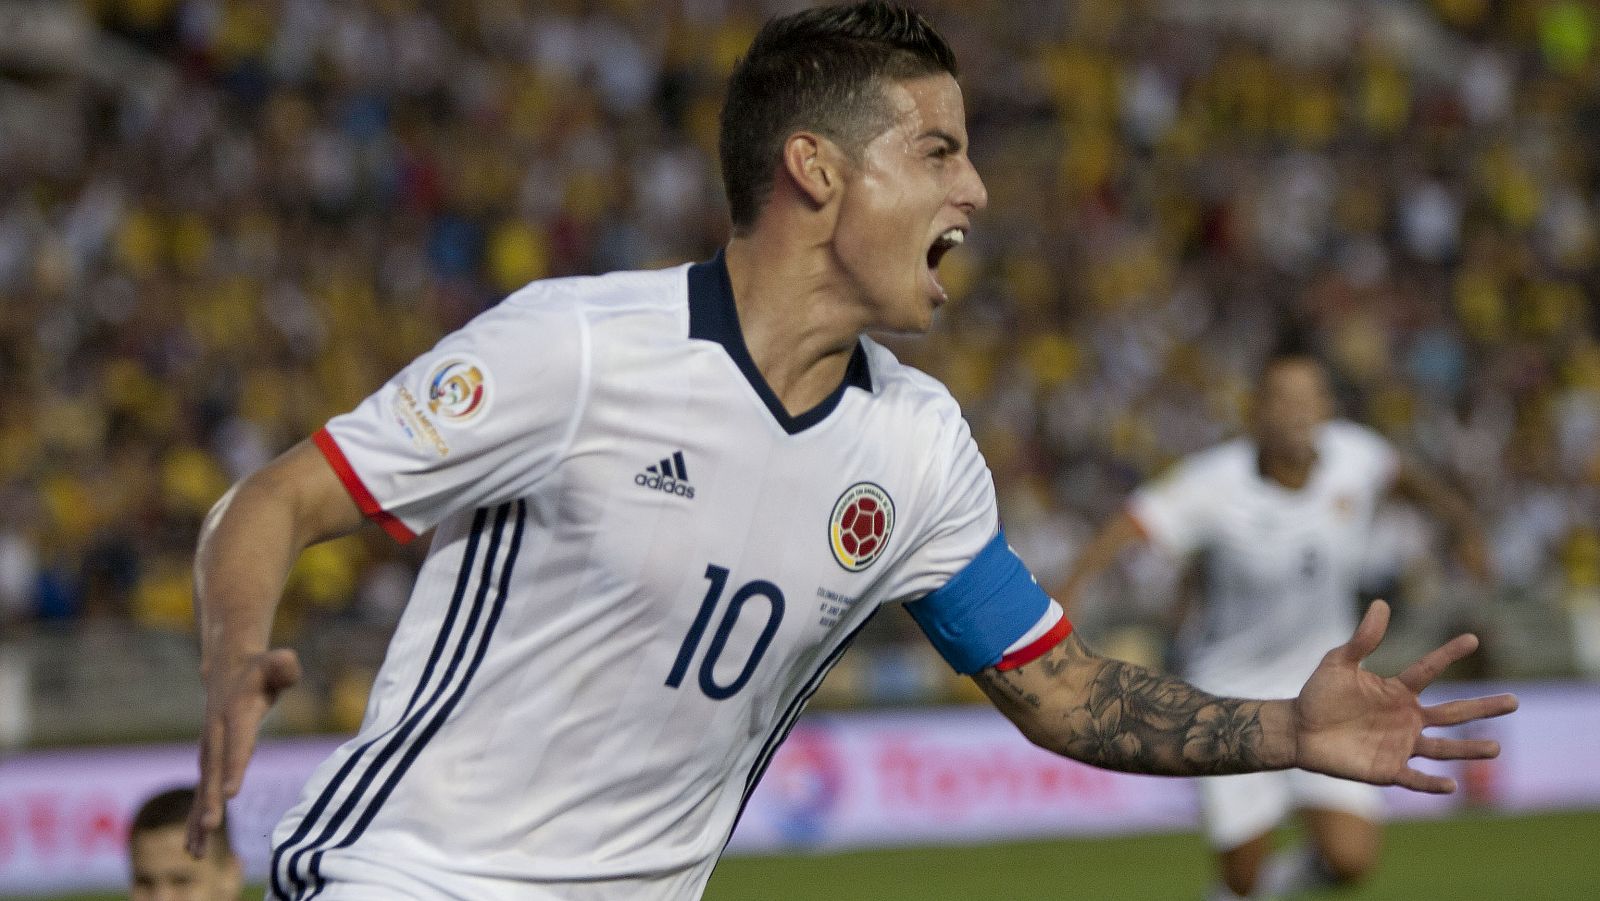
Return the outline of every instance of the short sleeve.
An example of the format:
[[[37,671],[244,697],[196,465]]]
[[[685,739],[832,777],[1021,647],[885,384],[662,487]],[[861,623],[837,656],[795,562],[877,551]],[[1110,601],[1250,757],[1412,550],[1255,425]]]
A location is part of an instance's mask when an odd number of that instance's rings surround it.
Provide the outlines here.
[[[914,549],[898,564],[896,577],[889,596],[899,601],[911,601],[941,587],[978,555],[1000,531],[992,477],[965,422],[956,412],[931,454],[921,493],[927,506],[920,537]]]
[[[529,494],[566,451],[580,415],[588,384],[588,332],[578,308],[536,284],[506,299],[424,353],[351,411],[334,418],[313,438],[365,514],[399,540],[408,540],[458,511],[497,504]]]
[[[1331,431],[1344,446],[1337,453],[1341,459],[1350,459],[1357,470],[1357,477],[1370,488],[1375,497],[1380,496],[1392,486],[1398,475],[1401,464],[1400,454],[1391,443],[1375,430],[1353,422],[1340,421],[1330,424]]]
[[[1016,664],[1034,658],[1070,631],[1070,625],[1007,544],[999,524],[992,478],[964,420],[954,413],[927,474],[924,496],[931,498],[923,539],[900,565],[891,596],[901,601],[938,651],[957,672],[969,674],[998,663],[1014,650]]]
[[[1207,471],[1203,461],[1191,460],[1180,464],[1170,472],[1137,490],[1128,501],[1127,510],[1149,539],[1169,552],[1181,556],[1199,548],[1207,541],[1212,525],[1210,517],[1217,504],[1217,479]]]

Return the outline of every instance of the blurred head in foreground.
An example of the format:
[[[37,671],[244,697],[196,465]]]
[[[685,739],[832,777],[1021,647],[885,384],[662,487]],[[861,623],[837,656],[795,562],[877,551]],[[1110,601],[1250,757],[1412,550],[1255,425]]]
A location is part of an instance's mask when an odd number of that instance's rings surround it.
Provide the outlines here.
[[[186,823],[194,798],[193,788],[175,788],[153,796],[144,803],[134,817],[129,833],[129,847],[131,878],[130,901],[237,901],[241,895],[243,879],[241,866],[231,847],[226,820],[210,838],[208,855],[200,860],[193,859],[185,850]]]

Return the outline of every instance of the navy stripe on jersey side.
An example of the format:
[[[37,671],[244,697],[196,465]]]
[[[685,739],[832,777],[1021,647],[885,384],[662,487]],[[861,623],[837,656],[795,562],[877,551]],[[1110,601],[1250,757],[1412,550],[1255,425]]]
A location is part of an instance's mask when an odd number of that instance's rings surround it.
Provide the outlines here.
[[[485,657],[509,594],[511,579],[523,536],[526,514],[526,502],[518,499],[516,521],[504,563],[500,569],[498,591],[486,623],[477,640],[472,659],[459,683],[449,698],[406,751],[379,791],[345,838],[327,851],[349,847],[359,839],[403,777],[432,738],[448,719],[467,691],[475,674]],[[310,872],[316,883],[315,889],[305,898],[309,901],[321,892],[326,883],[320,873],[320,864],[325,850],[318,850],[311,859]],[[497,529],[504,520],[497,516]],[[484,595],[480,589],[479,601]]]
[[[460,636],[443,674],[426,701],[390,737],[387,743],[362,774],[352,791],[315,839],[295,851],[288,861],[289,876],[296,884],[296,897],[303,897],[313,871],[307,870],[304,879],[296,871],[309,854],[314,861],[320,857],[319,847],[328,843],[362,803],[366,793],[390,759],[403,748],[411,736],[445,695],[477,631],[486,599],[493,581],[493,573],[510,507],[508,503],[496,509],[487,551],[483,558],[477,591]]]
[[[510,505],[497,508],[479,578],[479,587],[458,641],[442,675],[427,700],[389,736],[385,745],[370,762],[349,794],[315,839],[295,850],[288,858],[287,870],[289,878],[295,883],[295,897],[302,897],[308,886],[307,878],[296,873],[305,857],[331,840],[362,802],[366,793],[390,759],[400,750],[446,693],[478,626],[493,577],[493,571]]]
[[[487,510],[479,509],[474,516],[450,605],[419,680],[404,710],[394,726],[363,744],[348,758],[322,791],[293,834],[273,851],[270,872],[270,888],[274,897],[288,901],[290,894],[280,879],[280,868],[285,854],[308,835],[350,774],[363,758],[367,751],[402,725],[410,714],[427,686],[438,662],[444,655],[447,642],[465,596],[480,540],[487,520]],[[304,885],[290,873],[296,884],[296,892],[303,890]]]
[[[756,759],[747,778],[739,809],[726,840],[730,840],[755,789],[764,775],[773,755],[787,738],[804,707],[816,692],[832,668],[836,665],[850,645],[876,614],[876,609],[853,630],[832,650],[778,720]]]

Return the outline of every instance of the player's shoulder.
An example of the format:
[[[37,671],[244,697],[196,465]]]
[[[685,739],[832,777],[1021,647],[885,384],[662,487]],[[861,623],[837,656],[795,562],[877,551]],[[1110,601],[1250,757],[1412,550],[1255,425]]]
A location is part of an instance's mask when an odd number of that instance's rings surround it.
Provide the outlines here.
[[[1246,438],[1236,438],[1183,456],[1157,472],[1139,488],[1139,493],[1147,495],[1173,491],[1226,494],[1246,489],[1253,471],[1255,454],[1253,442]]]
[[[688,264],[662,269],[617,271],[598,275],[576,276],[545,279],[530,283],[507,297],[500,306],[532,316],[551,311],[576,311],[590,318],[639,312],[681,310],[686,294],[686,274]]]
[[[866,354],[873,384],[874,400],[884,412],[906,416],[917,422],[947,425],[962,421],[962,414],[959,404],[946,386],[933,376],[900,361],[890,349],[866,336],[859,338]]]
[[[1175,474],[1211,480],[1242,480],[1254,473],[1257,465],[1257,449],[1254,441],[1247,437],[1240,436],[1211,446],[1183,457],[1174,468]]]
[[[501,365],[518,360],[530,363],[559,349],[581,356],[607,316],[619,317],[631,312],[655,312],[649,328],[633,330],[645,334],[675,334],[681,331],[676,320],[683,318],[684,266],[672,269],[649,271],[622,271],[594,276],[561,277],[534,281],[515,291],[487,309],[445,341],[467,341],[476,351],[499,359]],[[545,353],[529,355],[529,347],[544,347]]]
[[[1361,424],[1344,420],[1334,420],[1326,423],[1319,437],[1319,451],[1338,472],[1346,473],[1349,477],[1364,480],[1375,476],[1381,481],[1392,477],[1399,464],[1399,453],[1393,445],[1377,431]]]
[[[1346,453],[1352,450],[1367,452],[1392,453],[1390,442],[1373,428],[1348,420],[1336,419],[1325,422],[1318,440],[1333,454]]]

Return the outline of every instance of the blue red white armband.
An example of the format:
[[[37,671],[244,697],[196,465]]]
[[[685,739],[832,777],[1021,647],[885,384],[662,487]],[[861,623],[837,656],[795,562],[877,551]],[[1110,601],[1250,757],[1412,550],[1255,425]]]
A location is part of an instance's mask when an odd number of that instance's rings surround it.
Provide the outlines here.
[[[1007,543],[1001,531],[941,588],[905,606],[934,646],[957,673],[973,674],[991,666],[1009,670],[1039,658],[1073,630],[1058,604],[1046,594]]]
[[[1049,607],[1036,626],[1009,647],[994,668],[1003,671],[1016,669],[1041,657],[1065,638],[1074,630],[1058,602],[1051,599]]]

